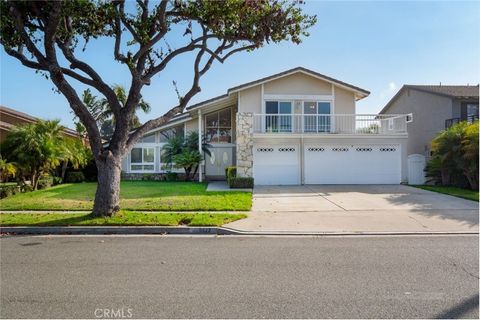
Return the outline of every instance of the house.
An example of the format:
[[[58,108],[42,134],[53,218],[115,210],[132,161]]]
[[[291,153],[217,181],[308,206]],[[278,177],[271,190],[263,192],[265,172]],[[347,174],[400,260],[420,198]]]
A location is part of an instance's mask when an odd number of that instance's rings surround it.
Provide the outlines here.
[[[18,125],[23,125],[27,124],[34,123],[40,120],[40,119],[32,116],[4,106],[0,106],[0,142],[3,142],[8,133],[12,130],[12,128]],[[67,128],[63,128],[63,132],[65,136],[73,138],[79,138],[79,134],[74,130]]]
[[[408,123],[407,127],[409,134],[407,149],[407,154],[419,154],[430,157],[430,141],[441,131],[460,121],[471,121],[478,120],[479,114],[479,86],[459,85],[404,85],[398,92],[386,105],[379,113],[383,115],[403,113],[412,113],[415,121]]]
[[[256,185],[343,184],[398,184],[406,180],[406,167],[407,123],[412,117],[406,114],[392,115],[364,114],[356,111],[356,102],[368,96],[369,91],[302,67],[292,69],[228,89],[226,94],[187,107],[185,113],[175,117],[166,125],[149,131],[122,162],[124,176],[132,177],[140,173],[161,174],[165,172],[162,160],[161,150],[168,137],[174,134],[184,134],[189,131],[198,131],[213,147],[200,169],[199,179],[214,179],[223,177],[225,166],[237,165],[237,175],[254,177]]]

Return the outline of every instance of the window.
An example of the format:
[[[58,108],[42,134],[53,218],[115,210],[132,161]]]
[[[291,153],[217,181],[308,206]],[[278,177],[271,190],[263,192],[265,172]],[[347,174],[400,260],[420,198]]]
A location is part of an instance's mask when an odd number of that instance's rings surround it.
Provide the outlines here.
[[[159,133],[160,137],[160,143],[164,143],[168,142],[169,139],[174,136],[181,137],[185,136],[184,135],[184,127],[183,125],[179,125],[169,129],[162,131]]]
[[[155,149],[150,147],[144,148],[133,148],[131,151],[131,171],[154,171],[155,153]]]
[[[305,101],[303,110],[304,116],[304,132],[330,132],[331,126],[331,102],[317,102]]]
[[[292,103],[288,101],[266,101],[265,108],[265,114],[266,112],[265,121],[265,126],[266,132],[292,132],[292,115],[291,117],[292,109]]]
[[[155,133],[152,133],[152,134],[144,136],[140,141],[140,143],[153,143],[157,142],[155,140]]]
[[[477,117],[478,119],[479,113],[479,105],[477,104],[467,104],[467,120],[469,120],[474,117]]]
[[[223,110],[206,115],[205,120],[206,126],[205,133],[207,142],[214,143],[231,143],[232,141],[231,109],[229,108]]]

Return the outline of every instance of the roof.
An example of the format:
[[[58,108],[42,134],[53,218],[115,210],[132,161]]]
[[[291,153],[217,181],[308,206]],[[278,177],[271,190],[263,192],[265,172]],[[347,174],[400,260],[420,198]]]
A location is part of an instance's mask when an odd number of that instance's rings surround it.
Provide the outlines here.
[[[233,87],[228,89],[226,94],[221,95],[195,104],[188,107],[185,109],[189,110],[200,107],[209,103],[223,100],[228,98],[232,93],[240,91],[246,89],[250,87],[259,85],[273,80],[287,76],[292,74],[301,72],[331,83],[341,86],[358,93],[361,98],[368,96],[370,92],[366,90],[350,84],[316,72],[306,68],[302,67],[297,67],[273,75],[249,82]]]
[[[41,119],[22,112],[4,106],[0,106],[0,114],[5,114],[19,119],[25,121],[23,122],[32,123],[39,121]],[[66,127],[63,127],[63,132],[68,135],[77,137],[80,135],[74,130],[70,129]],[[8,123],[4,121],[1,121],[1,124],[4,129],[11,128],[16,125],[14,124]]]
[[[479,85],[474,86],[466,85],[406,85],[405,87],[427,92],[435,94],[450,96],[456,98],[479,98]]]
[[[478,100],[479,96],[479,84],[473,86],[469,85],[404,85],[392,98],[385,106],[380,112],[380,114],[385,112],[391,105],[404,91],[408,89],[412,89],[420,91],[437,95],[444,96],[457,99],[474,99]]]
[[[370,94],[370,92],[366,90],[333,78],[319,73],[303,67],[295,67],[297,68],[290,69],[276,74],[253,81],[244,84],[228,89],[229,93],[241,90],[253,86],[257,85],[279,78],[295,73],[301,72],[327,81],[338,85],[346,87],[354,91],[361,93],[366,96]]]

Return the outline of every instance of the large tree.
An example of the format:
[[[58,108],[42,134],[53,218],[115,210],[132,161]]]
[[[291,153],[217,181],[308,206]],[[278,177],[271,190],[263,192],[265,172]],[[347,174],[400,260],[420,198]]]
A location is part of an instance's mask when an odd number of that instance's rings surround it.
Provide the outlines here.
[[[137,2],[73,0],[69,1],[1,1],[0,40],[7,54],[19,60],[24,66],[42,72],[51,80],[58,91],[65,96],[72,110],[85,127],[98,170],[98,182],[93,212],[97,215],[112,215],[119,210],[119,190],[121,159],[146,132],[165,123],[175,115],[181,113],[193,96],[200,92],[200,80],[210,68],[215,60],[222,63],[237,52],[254,50],[269,42],[291,41],[298,44],[308,28],[315,23],[316,17],[303,14],[300,5],[302,1],[266,0],[202,0],[196,1],[164,0],[151,3],[147,0],[137,0]],[[193,78],[190,88],[179,95],[179,102],[162,116],[148,121],[132,132],[131,120],[142,97],[141,90],[178,57],[192,54]],[[122,104],[112,87],[89,63],[81,59],[77,51],[88,50],[88,41],[112,37],[112,58],[128,69],[131,79],[126,102]],[[96,90],[107,100],[115,119],[115,130],[106,147],[103,143],[97,123],[72,84],[73,80]]]

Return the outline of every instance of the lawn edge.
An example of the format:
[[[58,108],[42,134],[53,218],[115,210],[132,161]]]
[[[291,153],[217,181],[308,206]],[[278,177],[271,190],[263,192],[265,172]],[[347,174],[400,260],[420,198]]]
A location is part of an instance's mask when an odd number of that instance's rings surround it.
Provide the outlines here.
[[[480,202],[480,199],[473,199],[460,195],[443,192],[439,190],[434,190],[424,187],[429,187],[431,186],[417,185],[407,185],[409,186],[417,188],[422,190],[429,191],[446,195],[452,196],[458,198],[465,199],[463,200],[468,200],[476,202]]]

